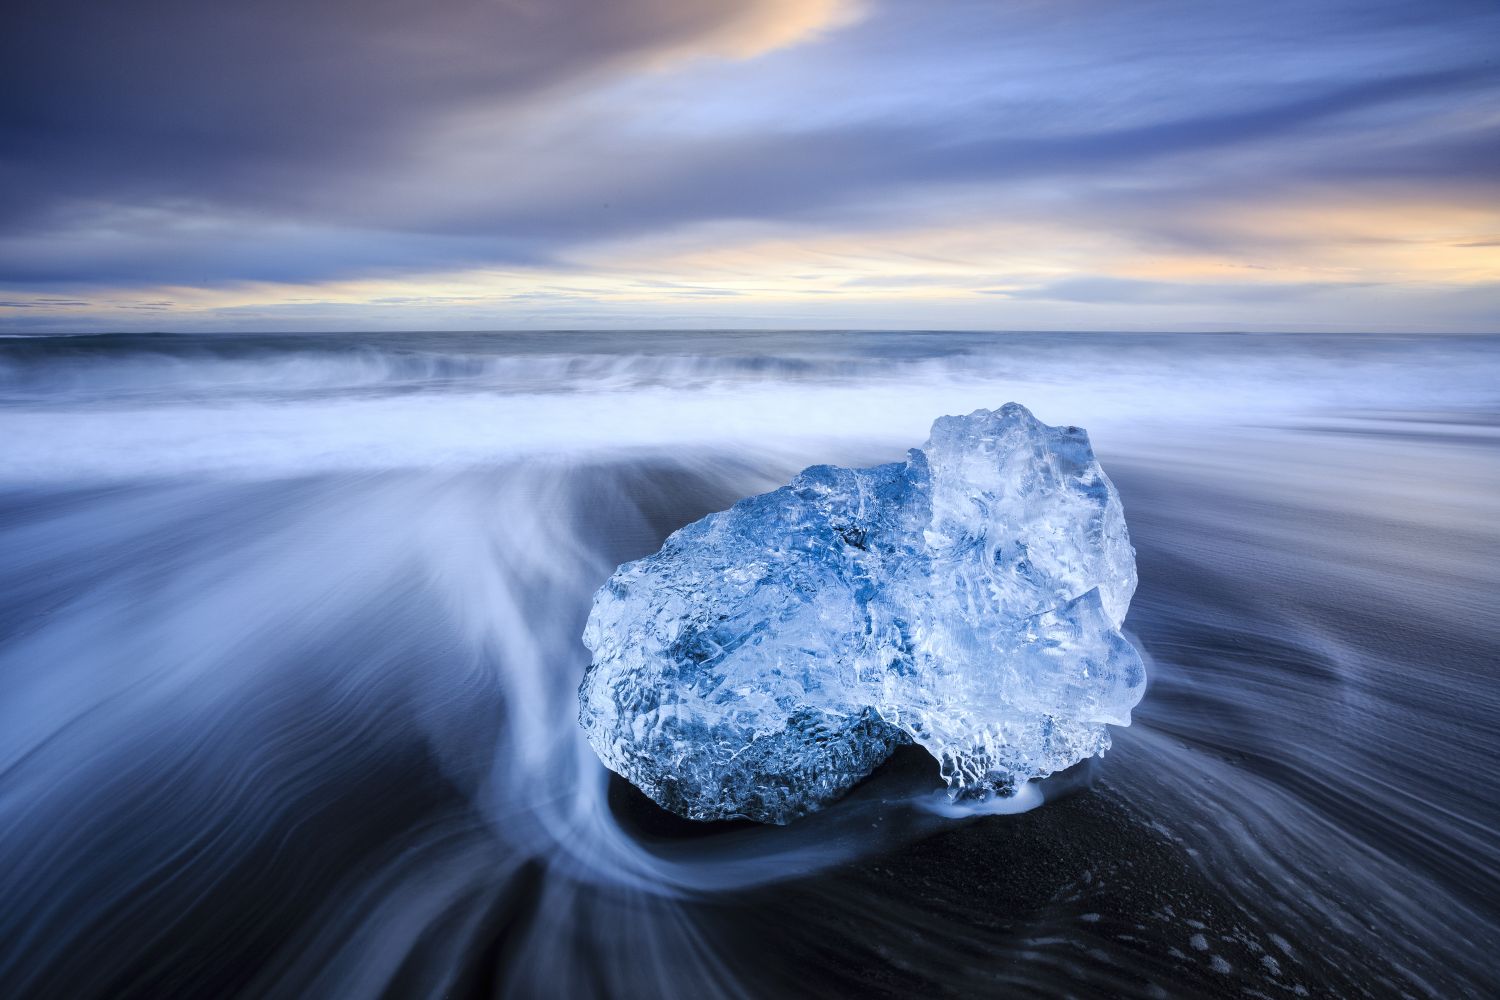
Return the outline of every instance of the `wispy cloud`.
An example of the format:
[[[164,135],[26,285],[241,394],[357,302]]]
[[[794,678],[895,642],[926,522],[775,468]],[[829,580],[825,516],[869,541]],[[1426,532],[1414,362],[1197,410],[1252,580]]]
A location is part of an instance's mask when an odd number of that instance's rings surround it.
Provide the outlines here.
[[[515,325],[521,300],[671,314],[680,302],[718,300],[743,311],[816,298],[828,325],[848,325],[873,301],[963,310],[999,326],[1052,307],[1063,326],[1106,304],[1149,322],[1188,307],[1230,307],[1249,324],[1338,295],[1350,327],[1389,319],[1389,289],[1484,289],[1495,279],[1500,181],[1500,77],[1488,39],[1500,35],[1500,9],[1486,3],[1377,0],[1227,6],[1163,0],[1127,5],[1071,0],[1046,5],[768,0],[728,4],[661,0],[379,7],[270,3],[238,8],[167,0],[104,6],[69,0],[18,18],[0,41],[0,309],[83,324],[138,312],[191,324],[225,309],[294,316],[310,297],[359,320],[383,309],[489,309],[495,325]],[[1500,326],[1500,304],[1488,312],[1468,294],[1453,323]]]

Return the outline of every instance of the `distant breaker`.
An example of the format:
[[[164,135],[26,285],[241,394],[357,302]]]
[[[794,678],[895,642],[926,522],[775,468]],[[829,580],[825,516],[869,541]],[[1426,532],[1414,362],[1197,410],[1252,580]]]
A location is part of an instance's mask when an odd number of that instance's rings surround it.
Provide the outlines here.
[[[580,688],[580,722],[601,759],[664,807],[693,819],[743,818],[782,824],[834,801],[907,741],[929,750],[954,796],[1013,795],[1021,783],[1067,767],[1110,746],[1107,724],[1126,725],[1146,686],[1142,659],[1119,631],[1138,579],[1120,501],[1080,428],[1044,426],[1018,403],[935,421],[928,442],[902,462],[862,470],[815,465],[781,489],[741,501],[674,533],[656,554],[620,567],[596,596],[583,639],[594,655]]]

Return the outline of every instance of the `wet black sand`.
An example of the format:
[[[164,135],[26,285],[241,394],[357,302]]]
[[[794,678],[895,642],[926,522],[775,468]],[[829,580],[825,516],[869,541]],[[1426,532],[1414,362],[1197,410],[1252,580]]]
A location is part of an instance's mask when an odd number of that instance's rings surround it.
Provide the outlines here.
[[[798,449],[654,448],[398,468],[367,448],[360,418],[385,411],[426,420],[410,445],[471,434],[473,393],[447,406],[456,379],[497,380],[496,399],[543,376],[586,391],[624,366],[653,386],[707,380],[695,389],[733,403],[720,376],[824,403],[820,381],[897,377],[909,361],[976,368],[970,340],[908,335],[878,358],[860,338],[801,360],[741,355],[802,342],[730,337],[697,360],[591,354],[581,375],[545,353],[552,341],[483,342],[488,354],[444,360],[469,342],[402,345],[366,386],[370,350],[317,339],[311,369],[278,344],[198,344],[162,369],[176,342],[45,345],[23,349],[3,406],[69,422],[78,437],[25,453],[49,476],[0,486],[0,997],[798,997],[859,996],[1274,997],[1490,997],[1500,982],[1500,612],[1500,456],[1491,409],[1333,410],[1255,426],[1177,424],[1160,440],[1121,423],[1095,440],[1125,503],[1142,579],[1126,627],[1149,658],[1150,690],[1107,758],[1049,782],[1049,802],[1029,814],[944,820],[910,806],[935,785],[935,766],[905,751],[840,806],[784,829],[683,823],[605,773],[578,735],[574,694],[587,655],[578,640],[592,592],[618,562],[650,552],[677,526],[784,480],[805,458]],[[1348,387],[1348,365],[1405,372],[1424,344],[1213,340],[1201,348],[1219,378],[1243,357],[1271,372],[1300,365],[1301,386]],[[1101,386],[1129,354],[1138,383],[1167,384],[1157,366],[1198,346],[1155,336],[1083,344]],[[1020,369],[1080,357],[1079,341],[1039,336],[980,345]],[[157,464],[118,479],[114,427],[132,447],[170,430]],[[194,464],[234,449],[299,474]],[[816,457],[864,463],[900,454],[874,440]],[[294,441],[256,435],[290,415],[321,419]],[[349,393],[363,401],[351,411],[318,409]],[[473,430],[524,437],[535,427]],[[437,409],[403,409],[417,395]]]

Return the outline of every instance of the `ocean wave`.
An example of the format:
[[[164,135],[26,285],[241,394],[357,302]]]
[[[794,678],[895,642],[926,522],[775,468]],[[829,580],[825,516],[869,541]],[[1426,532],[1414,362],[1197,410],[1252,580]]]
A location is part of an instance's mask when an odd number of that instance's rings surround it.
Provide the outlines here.
[[[573,392],[502,395],[482,406],[448,386],[372,399],[254,399],[236,424],[221,405],[66,393],[0,407],[7,470],[0,515],[0,981],[18,996],[706,996],[1038,992],[1084,996],[1483,995],[1500,945],[1500,787],[1484,765],[1500,707],[1496,677],[1496,451],[1483,437],[1414,438],[1404,433],[1453,408],[1430,357],[1384,361],[1387,405],[1373,418],[1339,408],[1374,386],[1271,396],[1254,412],[1208,405],[1211,378],[1173,382],[1140,361],[1126,391],[1078,360],[1079,382],[988,380],[969,340],[910,363],[953,366],[940,379],[903,380],[903,362],[880,359],[881,379],[786,376],[774,369],[708,390],[603,387],[582,374]],[[1107,757],[1041,784],[1045,805],[1017,815],[951,815],[929,808],[937,769],[918,752],[904,752],[842,804],[785,828],[675,821],[599,765],[574,721],[589,597],[618,563],[651,552],[673,528],[783,481],[809,460],[862,464],[917,441],[906,425],[1015,387],[1088,426],[1125,503],[1142,579],[1127,625],[1151,661],[1149,693]],[[1487,413],[1467,355],[1444,363],[1476,412]],[[1342,354],[1303,348],[1332,385],[1349,379]],[[1053,370],[1068,369],[1074,343],[1053,337]],[[468,434],[483,444],[433,460]],[[1271,365],[1236,391],[1272,384]]]

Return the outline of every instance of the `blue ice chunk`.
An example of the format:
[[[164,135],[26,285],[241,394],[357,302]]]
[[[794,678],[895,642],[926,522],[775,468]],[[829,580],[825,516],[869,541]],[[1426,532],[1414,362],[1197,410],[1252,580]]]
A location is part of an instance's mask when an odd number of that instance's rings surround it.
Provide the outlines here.
[[[620,567],[596,596],[583,638],[594,655],[580,688],[580,721],[600,759],[664,807],[689,818],[786,822],[837,799],[907,741],[927,748],[954,796],[1009,795],[1028,779],[1049,774],[1109,748],[1107,724],[1126,725],[1146,686],[1142,660],[1120,631],[1137,577],[1119,496],[1095,459],[1084,430],[1049,426],[1015,403],[935,421],[928,442],[902,462],[862,470],[815,465],[781,489],[741,501],[673,533],[656,554]]]

